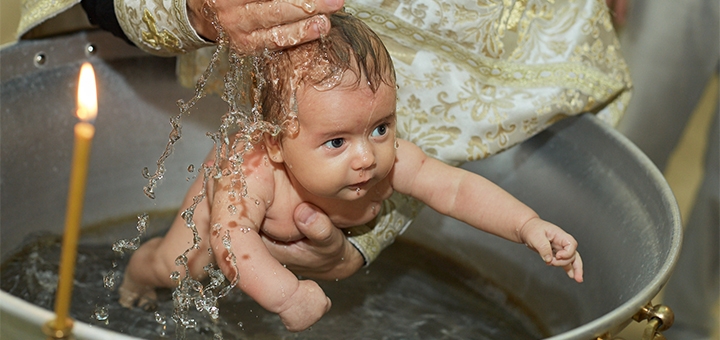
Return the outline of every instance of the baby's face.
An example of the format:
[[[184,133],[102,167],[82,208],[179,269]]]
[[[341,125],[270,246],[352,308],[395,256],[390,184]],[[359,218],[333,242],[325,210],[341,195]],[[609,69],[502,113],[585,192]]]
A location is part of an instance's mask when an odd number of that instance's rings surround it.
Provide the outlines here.
[[[317,196],[352,200],[362,197],[376,184],[387,177],[395,162],[396,92],[395,87],[382,84],[374,94],[364,80],[360,85],[348,85],[356,79],[352,73],[346,72],[340,85],[330,90],[321,91],[307,86],[299,89],[297,94],[299,130],[295,135],[283,137],[281,142],[283,159],[290,174],[304,189]]]

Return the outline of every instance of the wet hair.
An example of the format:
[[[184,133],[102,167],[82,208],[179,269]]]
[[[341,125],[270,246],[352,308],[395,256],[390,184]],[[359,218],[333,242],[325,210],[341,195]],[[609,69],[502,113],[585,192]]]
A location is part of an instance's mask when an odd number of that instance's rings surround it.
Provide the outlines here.
[[[284,50],[266,53],[257,60],[258,79],[261,79],[259,101],[264,120],[277,126],[283,126],[297,114],[296,91],[300,85],[313,87],[319,90],[329,90],[339,85],[345,72],[352,72],[357,80],[354,86],[360,86],[364,80],[374,93],[383,84],[395,86],[395,72],[391,58],[381,39],[362,21],[345,12],[339,12],[330,16],[331,29],[328,34],[320,39],[306,43]]]

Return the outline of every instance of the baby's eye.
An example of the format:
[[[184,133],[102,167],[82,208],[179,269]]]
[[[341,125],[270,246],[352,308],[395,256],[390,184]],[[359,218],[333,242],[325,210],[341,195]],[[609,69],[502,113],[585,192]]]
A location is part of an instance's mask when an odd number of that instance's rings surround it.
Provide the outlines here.
[[[387,124],[381,124],[372,131],[371,136],[374,137],[382,136],[386,134],[387,132],[388,127]]]
[[[335,139],[334,139],[327,141],[324,145],[330,148],[340,148],[344,143],[344,139],[342,138],[337,138]]]

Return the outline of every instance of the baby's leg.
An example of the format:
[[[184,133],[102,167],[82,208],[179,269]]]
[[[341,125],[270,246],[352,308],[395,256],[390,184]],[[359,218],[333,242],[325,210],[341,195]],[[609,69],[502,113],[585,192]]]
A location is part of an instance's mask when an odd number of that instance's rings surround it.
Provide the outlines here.
[[[163,237],[155,238],[144,243],[134,252],[126,269],[122,285],[119,289],[120,297],[120,302],[123,306],[131,307],[137,304],[143,304],[155,299],[155,287],[174,287],[176,283],[170,278],[172,272],[177,271],[184,277],[185,273],[185,267],[176,265],[176,258],[193,246],[193,233],[182,217],[182,212],[192,204],[194,196],[201,192],[203,184],[203,176],[198,176],[186,195],[183,204],[167,234]],[[193,220],[201,240],[198,249],[192,249],[187,253],[189,272],[194,278],[199,279],[206,274],[203,267],[213,261],[207,250],[210,246],[209,239],[209,206],[205,198],[195,209]]]

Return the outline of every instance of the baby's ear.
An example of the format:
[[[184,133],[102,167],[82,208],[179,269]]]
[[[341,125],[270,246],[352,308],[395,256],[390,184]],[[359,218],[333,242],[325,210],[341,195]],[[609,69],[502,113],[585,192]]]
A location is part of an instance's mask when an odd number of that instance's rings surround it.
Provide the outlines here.
[[[268,134],[264,134],[264,140],[265,146],[270,160],[276,163],[282,163],[283,161],[282,151],[282,147],[278,136],[272,136]]]

